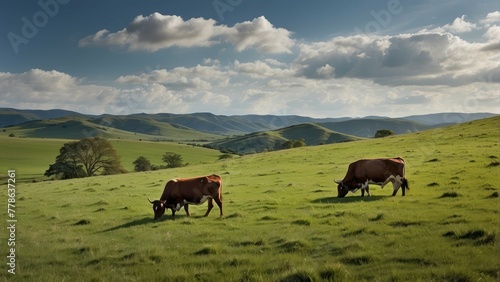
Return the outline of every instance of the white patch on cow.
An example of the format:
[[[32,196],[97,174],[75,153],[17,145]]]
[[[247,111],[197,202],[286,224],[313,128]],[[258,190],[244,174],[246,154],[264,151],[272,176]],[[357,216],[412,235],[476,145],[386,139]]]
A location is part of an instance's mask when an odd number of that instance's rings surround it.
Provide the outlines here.
[[[394,192],[398,191],[402,184],[402,177],[398,175],[395,178],[394,176],[393,186],[393,190]]]
[[[181,209],[182,205],[179,203],[177,203],[176,207],[176,211],[179,211]]]
[[[364,184],[361,185],[360,189],[365,190],[369,185],[370,183],[374,184],[373,183],[371,180],[367,180]]]
[[[178,182],[178,179],[176,178],[172,179],[171,180],[171,181],[176,182]]]
[[[185,204],[191,204],[200,205],[207,201],[209,198],[213,198],[212,197],[208,195],[204,195],[200,200],[200,201],[196,203],[190,202],[189,202],[185,200],[184,201]]]

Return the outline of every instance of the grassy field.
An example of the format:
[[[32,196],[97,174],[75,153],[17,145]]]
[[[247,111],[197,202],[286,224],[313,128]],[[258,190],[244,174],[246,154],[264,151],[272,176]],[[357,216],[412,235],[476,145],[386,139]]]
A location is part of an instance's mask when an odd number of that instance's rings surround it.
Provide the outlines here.
[[[17,185],[16,276],[9,275],[5,262],[2,278],[18,281],[299,281],[495,281],[500,280],[499,245],[499,132],[500,118],[494,118],[414,134],[258,154],[177,169],[72,180],[21,184]],[[165,214],[160,221],[153,221],[153,212],[146,198],[158,198],[167,180],[174,177],[204,175],[216,172],[223,177],[225,218],[219,218],[217,207],[204,219],[206,205],[189,208],[194,216],[188,219],[182,211],[178,213],[175,220]],[[405,197],[391,197],[392,188],[371,187],[372,197],[361,197],[359,192],[338,200],[333,178],[342,179],[349,163],[358,158],[400,156],[406,159],[410,189]],[[4,257],[8,255],[7,234],[5,230],[1,235]],[[4,194],[1,201],[8,202]]]
[[[13,137],[0,136],[0,154],[1,158],[0,167],[0,183],[5,183],[6,170],[15,168],[18,172],[18,180],[23,181],[30,181],[34,180],[39,181],[44,179],[43,174],[48,169],[49,165],[55,162],[55,159],[64,143],[75,140],[55,139],[21,138]],[[109,141],[121,157],[121,164],[128,171],[133,172],[134,168],[133,161],[140,156],[146,157],[152,164],[159,165],[165,165],[161,158],[165,152],[172,152],[181,155],[184,162],[193,165],[205,163],[213,163],[220,155],[219,151],[182,144],[169,142],[157,142],[130,140],[121,140],[113,139]]]

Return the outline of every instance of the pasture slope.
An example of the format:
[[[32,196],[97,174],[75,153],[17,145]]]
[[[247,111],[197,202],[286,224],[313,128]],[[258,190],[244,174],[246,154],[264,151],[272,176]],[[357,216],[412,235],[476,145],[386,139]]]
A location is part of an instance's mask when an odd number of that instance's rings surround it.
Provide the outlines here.
[[[499,133],[500,117],[394,137],[294,149],[246,156],[239,158],[169,170],[71,180],[18,184],[16,200],[17,231],[16,235],[17,267],[15,276],[7,274],[7,264],[3,264],[2,278],[14,281],[336,281],[496,281],[500,280],[499,249]],[[168,215],[155,222],[147,197],[158,198],[166,181],[173,177],[203,175],[216,172],[222,176],[225,217],[219,219],[217,206],[207,218],[202,218],[207,206],[191,207],[193,218],[187,218],[182,210],[173,221]],[[405,197],[391,197],[392,189],[388,186],[383,189],[373,185],[371,197],[361,197],[359,192],[337,200],[332,178],[342,178],[349,163],[357,159],[400,155],[407,160],[407,175],[411,189]],[[7,232],[4,227],[1,237],[4,259],[7,252]],[[5,193],[1,199],[6,204]]]

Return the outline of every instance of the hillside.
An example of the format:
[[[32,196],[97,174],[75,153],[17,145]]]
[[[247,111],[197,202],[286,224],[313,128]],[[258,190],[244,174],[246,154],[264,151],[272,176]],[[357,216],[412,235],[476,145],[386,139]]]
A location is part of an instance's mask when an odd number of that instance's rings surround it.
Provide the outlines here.
[[[240,154],[255,153],[266,151],[278,150],[282,148],[282,144],[289,140],[298,140],[303,139],[308,146],[323,144],[346,142],[358,140],[361,138],[336,132],[312,123],[305,123],[271,131],[253,133],[241,136],[220,140],[207,144],[208,147],[213,148],[232,151]]]
[[[178,114],[163,113],[153,114],[109,115],[92,116],[63,110],[21,110],[5,108],[0,108],[0,127],[15,126],[25,122],[38,120],[57,119],[64,117],[75,117],[84,119],[96,124],[108,127],[113,127],[121,130],[156,136],[176,135],[172,128],[202,132],[214,135],[237,135],[274,130],[294,125],[309,123],[316,123],[335,131],[364,138],[373,136],[377,129],[394,129],[393,131],[399,133],[415,132],[446,125],[452,123],[459,123],[482,118],[494,116],[494,114],[484,113],[471,114],[459,113],[445,113],[425,115],[394,119],[383,117],[349,118],[315,118],[293,115],[241,115],[229,116],[206,113]],[[206,138],[213,140],[216,136],[210,136]],[[37,132],[41,136],[41,129]],[[188,137],[192,139],[198,137]]]
[[[71,111],[57,109],[51,110],[23,110],[8,108],[0,108],[0,127],[3,127],[17,125],[29,121],[49,119],[59,118],[64,117],[90,117],[90,115],[86,115]]]
[[[388,129],[397,134],[402,134],[421,131],[443,126],[447,126],[445,124],[431,125],[426,125],[413,121],[402,119],[371,119],[365,118],[363,119],[354,119],[346,121],[336,122],[319,123],[320,126],[339,132],[365,138],[373,138],[378,130],[384,129]]]
[[[19,174],[17,178],[18,182],[34,181],[38,181],[46,179],[43,175],[50,165],[54,163],[55,159],[64,143],[74,140],[61,139],[39,138],[13,138],[4,136],[0,136],[0,155],[3,159],[0,163],[0,170],[5,171],[12,169],[18,170]],[[152,164],[157,166],[165,164],[162,159],[163,154],[167,152],[174,152],[182,157],[184,163],[188,163],[191,166],[206,163],[214,163],[220,155],[219,151],[209,149],[197,146],[193,146],[171,142],[157,142],[133,140],[115,139],[109,139],[110,143],[120,156],[120,160],[123,167],[130,172],[134,171],[134,162],[139,156],[143,156],[149,160]],[[0,174],[0,183],[5,180],[5,174]]]
[[[72,116],[55,119],[29,121],[15,126],[4,128],[2,134],[5,135],[13,134],[17,137],[46,138],[77,139],[92,137],[127,139],[140,140],[138,139],[151,140],[185,141],[206,140],[214,140],[221,137],[217,135],[199,132],[186,128],[172,126],[166,123],[161,123],[153,120],[115,117],[104,117],[91,119]]]
[[[175,169],[70,180],[20,184],[17,189],[16,218],[23,228],[16,229],[17,255],[20,270],[14,277],[5,272],[0,275],[4,280],[23,281],[55,281],[64,276],[66,280],[78,281],[99,280],[112,281],[118,279],[160,281],[344,281],[497,281],[500,273],[498,254],[500,230],[498,225],[500,168],[499,137],[500,118],[496,117],[452,126],[385,138],[308,147],[258,154]],[[190,206],[191,219],[179,210],[174,221],[169,214],[156,221],[147,198],[158,199],[168,179],[211,174],[220,174],[223,179],[224,218],[218,218],[219,209],[215,206],[208,217],[203,217],[208,205]],[[338,199],[333,179],[343,177],[350,162],[356,159],[401,156],[407,161],[406,171],[410,189],[404,198],[400,192],[393,198],[391,184],[382,189],[376,185],[370,185],[372,197],[361,197],[359,191]],[[14,158],[9,161],[12,168],[20,167]],[[3,231],[1,239],[7,242],[9,234]],[[22,177],[23,171],[19,168],[17,177]]]

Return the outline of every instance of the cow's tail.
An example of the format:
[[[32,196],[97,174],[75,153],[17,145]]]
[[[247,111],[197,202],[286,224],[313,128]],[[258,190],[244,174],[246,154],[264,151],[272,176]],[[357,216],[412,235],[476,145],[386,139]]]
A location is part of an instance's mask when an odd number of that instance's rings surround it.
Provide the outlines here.
[[[405,188],[409,190],[411,190],[410,189],[406,176],[406,163],[404,159],[400,157],[397,157],[397,159],[400,159],[403,163],[403,172],[402,181],[401,179],[402,184],[401,185],[403,189]]]

